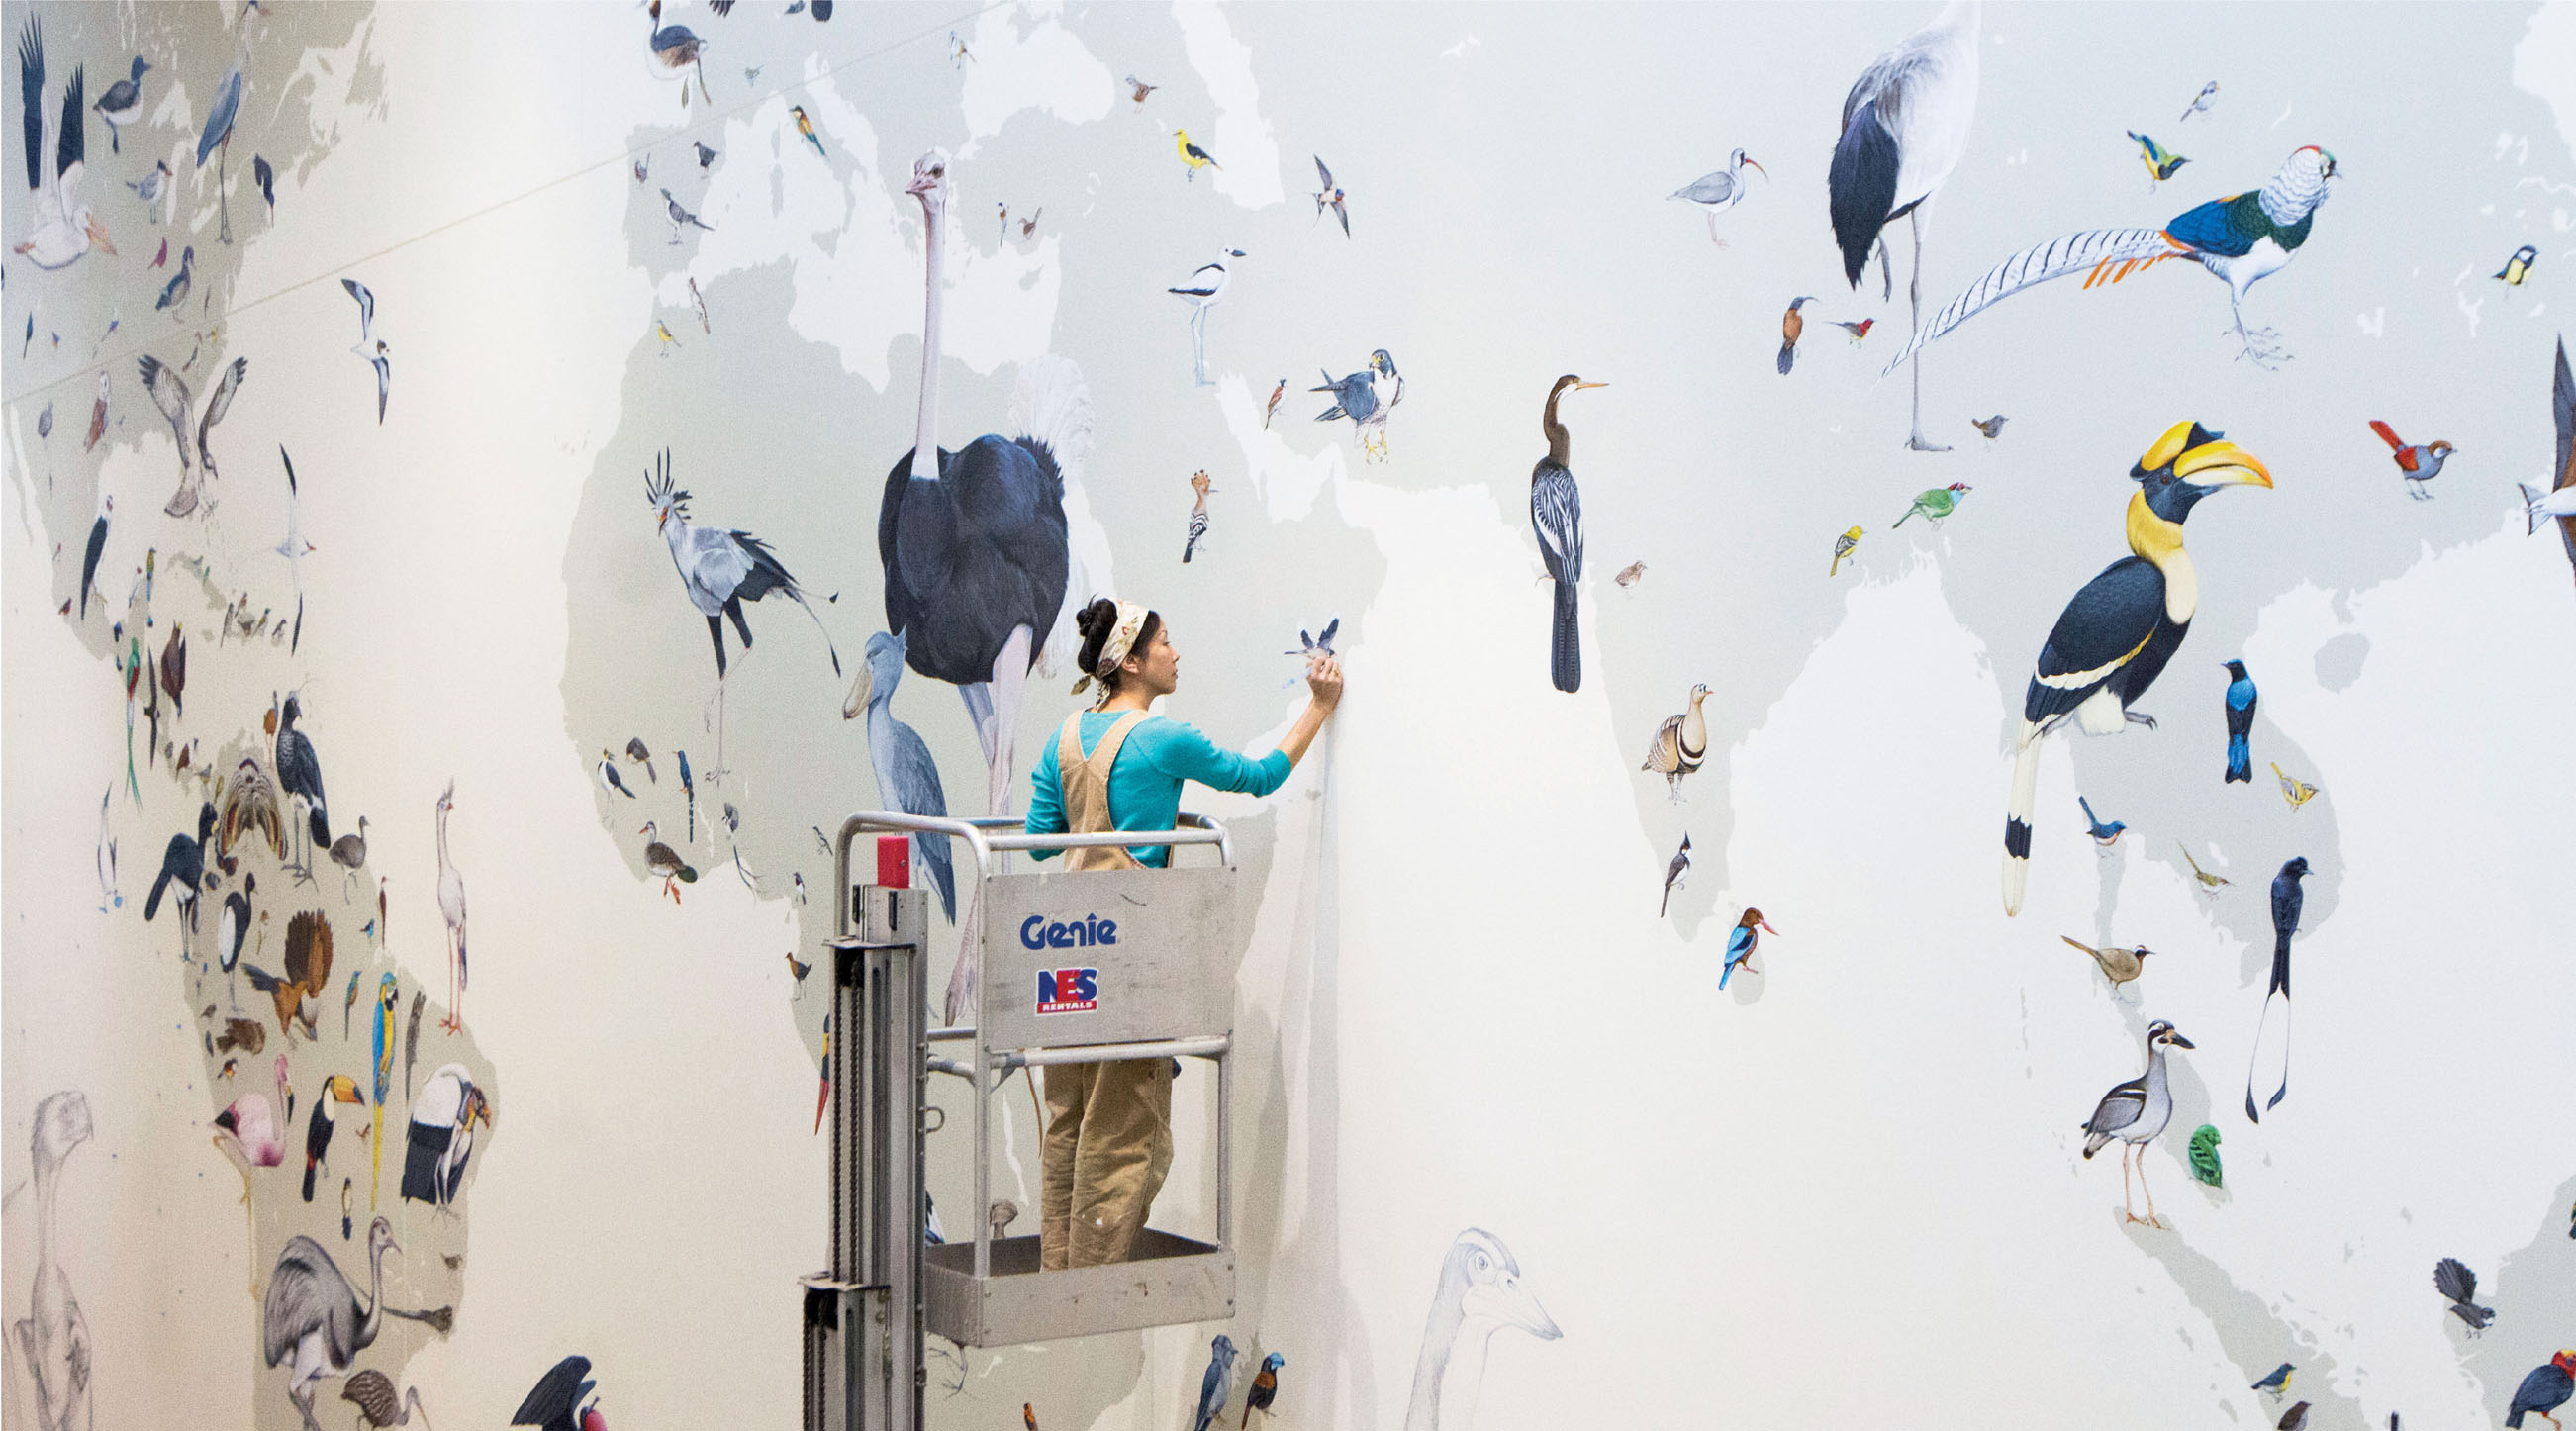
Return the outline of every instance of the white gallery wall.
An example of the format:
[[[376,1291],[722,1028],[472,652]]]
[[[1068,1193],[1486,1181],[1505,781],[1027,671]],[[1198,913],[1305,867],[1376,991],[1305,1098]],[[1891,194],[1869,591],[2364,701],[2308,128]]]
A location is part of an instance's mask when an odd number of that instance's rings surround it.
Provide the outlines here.
[[[579,1354],[615,1426],[789,1424],[798,1412],[797,1277],[823,1265],[825,1140],[814,1135],[831,865],[811,831],[886,799],[843,713],[869,637],[887,626],[874,522],[923,386],[924,212],[904,189],[925,152],[951,186],[937,428],[947,447],[1012,432],[1012,394],[1048,355],[1087,390],[1091,441],[1067,479],[1069,598],[1157,607],[1185,653],[1167,706],[1228,747],[1265,750],[1300,698],[1298,634],[1334,621],[1350,694],[1277,793],[1184,806],[1227,820],[1242,852],[1235,968],[1238,1315],[1222,1324],[962,1354],[941,1344],[927,1395],[934,1427],[1187,1425],[1217,1332],[1285,1360],[1280,1427],[2499,1425],[2524,1376],[2576,1342],[2576,1080],[2564,977],[2576,582],[2516,485],[2554,482],[2553,361],[2576,307],[2576,10],[2566,7],[672,5],[705,46],[682,82],[630,5],[28,4],[1,9],[12,55],[38,35],[35,170],[60,158],[61,93],[86,81],[79,199],[115,245],[54,269],[8,255],[0,294],[1,1358],[10,1427],[58,1425],[75,1304],[88,1376],[75,1425],[299,1426],[289,1373],[262,1355],[279,1260],[311,1238],[367,1297],[371,1221],[392,1317],[352,1364],[418,1390],[433,1425],[502,1426],[551,1366]],[[1926,347],[1921,422],[1947,452],[1910,452],[1909,222],[1886,231],[1892,283],[1846,277],[1827,222],[1843,99],[1871,62],[1939,21],[1973,24],[1957,163],[1921,212],[1927,316],[2015,252],[2062,234],[2182,225],[2194,207],[2260,189],[2303,145],[2335,165],[2304,241],[2245,295],[2280,349],[2246,360],[2226,287],[2189,259],[2016,292]],[[1998,854],[2024,691],[2053,621],[2089,578],[2127,553],[2130,468],[2174,424],[2196,420],[2254,454],[2270,487],[2218,491],[2191,511],[2198,609],[2181,650],[2115,736],[2042,743],[2028,901],[2007,917]],[[250,835],[228,848],[194,928],[172,903],[142,914],[171,837],[241,788],[281,777],[265,720],[292,693],[326,781],[330,834],[368,820],[362,867]],[[700,528],[764,541],[806,594],[749,602],[722,681],[643,485],[664,454]],[[1559,376],[1588,549],[1578,593],[1583,674],[1572,693],[1548,670],[1552,596],[1524,475],[1548,450],[1541,407]],[[2082,1127],[2107,1088],[2141,1074],[2151,1023],[2192,1041],[2171,1051],[2171,1127],[2141,1154],[2162,1227],[2126,1220]],[[2288,1095],[2247,1119],[2278,869],[2305,857]],[[891,703],[935,757],[950,810],[988,800],[977,731],[947,683],[912,673]],[[445,1071],[485,1095],[451,1198],[400,1191]],[[1181,1149],[1157,1221],[1205,1230],[1213,1078],[1178,1090]],[[1386,350],[1403,398],[1373,452],[1312,392]],[[223,901],[252,911],[240,960],[283,973],[298,915],[332,930],[314,988],[263,990],[224,966]],[[952,1234],[970,1226],[965,1093],[939,1079],[929,1184]],[[1054,659],[1011,721],[1016,809],[1039,744],[1081,703]],[[1036,1134],[1014,1078],[996,1093],[999,1195],[1036,1206]],[[1706,761],[1676,785],[1641,765],[1664,719],[1708,687]],[[2251,781],[2225,782],[2228,674],[2238,658],[2260,685]],[[1514,1263],[1515,1290],[1444,1284],[1444,1258],[1471,1228]],[[2416,501],[2371,422],[2456,446]],[[0,224],[14,250],[45,220],[18,125]],[[1189,305],[1169,291],[1213,259],[1227,282],[1195,381]],[[311,1109],[338,1074],[361,1092],[301,1196]],[[277,1159],[236,1169],[221,1111],[268,1099]],[[1713,216],[1668,196],[1744,149],[1746,197]],[[205,441],[197,511],[164,507],[195,463],[201,413],[235,359],[247,363]],[[2432,1286],[2454,1256],[2496,1313],[2476,1337]],[[162,363],[190,388],[185,459],[137,364]],[[2143,976],[2118,989],[2067,944],[2151,947]],[[111,130],[87,104],[144,57],[140,111]],[[241,78],[230,145],[196,163],[210,108]],[[1773,928],[1730,974],[1729,936],[1749,906]],[[1209,533],[1185,565],[1191,476],[1204,471]],[[115,500],[85,611],[82,568],[103,492]],[[641,826],[696,876],[665,893]],[[2220,1181],[2195,1178],[2191,1135],[2217,1130]],[[2154,180],[2129,130],[2188,159]]]

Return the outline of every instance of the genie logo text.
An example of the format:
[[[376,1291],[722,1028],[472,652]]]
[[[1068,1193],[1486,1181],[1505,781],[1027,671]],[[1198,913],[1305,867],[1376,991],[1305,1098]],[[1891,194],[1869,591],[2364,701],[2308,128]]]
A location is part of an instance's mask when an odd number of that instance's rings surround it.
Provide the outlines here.
[[[1114,945],[1119,942],[1116,922],[1093,914],[1071,922],[1051,922],[1043,915],[1031,915],[1019,928],[1019,937],[1024,947],[1033,951],[1054,948],[1090,947],[1096,945]]]
[[[1036,972],[1036,1012],[1041,1015],[1093,1011],[1098,1008],[1098,971],[1096,967],[1042,969]]]

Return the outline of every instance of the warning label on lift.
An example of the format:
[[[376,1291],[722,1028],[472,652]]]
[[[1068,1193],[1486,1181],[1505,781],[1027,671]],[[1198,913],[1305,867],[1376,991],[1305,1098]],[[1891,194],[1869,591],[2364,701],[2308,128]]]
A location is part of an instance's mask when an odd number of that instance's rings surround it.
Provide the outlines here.
[[[1051,970],[1042,968],[1036,972],[1036,1013],[1043,1015],[1093,1011],[1098,1008],[1098,970],[1095,966]]]

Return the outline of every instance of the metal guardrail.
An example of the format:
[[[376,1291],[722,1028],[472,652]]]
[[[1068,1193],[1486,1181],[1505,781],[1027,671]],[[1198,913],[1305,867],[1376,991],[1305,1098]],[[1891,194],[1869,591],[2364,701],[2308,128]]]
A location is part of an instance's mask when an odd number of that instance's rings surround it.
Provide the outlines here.
[[[965,1266],[947,1248],[929,1272],[927,1297],[934,1323],[944,1314],[982,1345],[1230,1316],[1233,1287],[1231,1181],[1231,990],[1198,989],[1196,1008],[1217,1025],[1175,1036],[1051,1044],[1021,1039],[994,1046],[986,1034],[1000,1025],[1026,1032],[1034,1021],[1025,1006],[995,1019],[995,980],[981,980],[976,1024],[919,1031],[918,1068],[961,1078],[974,1090],[973,1245]],[[1213,1246],[1147,1228],[1130,1278],[1100,1267],[1035,1273],[1032,1238],[1010,1238],[1010,1265],[997,1280],[990,1225],[991,1094],[1011,1069],[1159,1057],[1208,1059],[1216,1065],[1216,1237]],[[1010,852],[1112,847],[1212,847],[1229,886],[1235,861],[1230,835],[1216,820],[1184,812],[1174,830],[1032,835],[1016,817],[947,818],[868,810],[845,818],[835,839],[836,943],[848,941],[853,908],[851,849],[862,835],[930,835],[962,841],[972,857],[969,917],[990,915],[995,880],[1004,877],[1020,899],[1032,883],[1053,889],[1056,881],[1100,881],[1083,887],[1108,890],[1140,873],[1133,871],[1059,872],[1038,881],[1005,873]],[[986,917],[981,957],[989,974],[998,956],[1027,960]],[[1201,892],[1201,907],[1213,910],[1208,936],[1229,939],[1232,903]],[[930,1044],[962,1042],[972,1047],[963,1057],[931,1057]],[[1063,1284],[1061,1316],[1040,1289],[1039,1277]],[[1193,1006],[1185,996],[1158,1007],[1185,1011]],[[1163,1022],[1188,1026],[1186,1013],[1166,1013]],[[1180,983],[1209,977],[1203,969],[1177,976]],[[1139,891],[1166,889],[1157,878]]]

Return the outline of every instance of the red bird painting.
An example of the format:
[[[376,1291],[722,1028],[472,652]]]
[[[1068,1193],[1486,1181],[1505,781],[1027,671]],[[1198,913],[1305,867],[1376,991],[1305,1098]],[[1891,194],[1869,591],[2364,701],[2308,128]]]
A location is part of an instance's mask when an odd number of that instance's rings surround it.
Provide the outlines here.
[[[2457,449],[2446,440],[2420,445],[2409,445],[2385,422],[2373,418],[2368,425],[2391,449],[2410,496],[2427,501],[2430,495],[2424,488],[2424,483],[2439,475],[2445,462]]]

